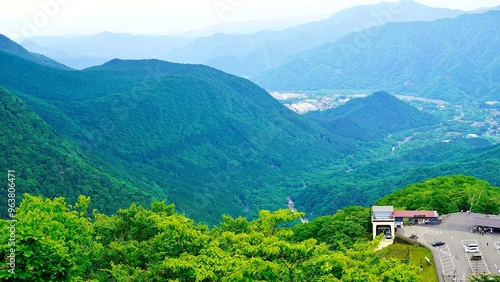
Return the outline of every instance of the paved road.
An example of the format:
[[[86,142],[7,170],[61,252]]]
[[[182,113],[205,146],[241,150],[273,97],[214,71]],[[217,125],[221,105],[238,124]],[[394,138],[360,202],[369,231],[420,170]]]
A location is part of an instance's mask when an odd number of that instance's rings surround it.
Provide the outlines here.
[[[494,248],[494,242],[500,242],[500,234],[486,235],[482,235],[471,232],[473,217],[484,217],[485,215],[472,213],[468,214],[464,212],[452,214],[444,217],[442,225],[424,225],[406,226],[402,229],[398,229],[398,235],[409,236],[415,233],[419,238],[416,240],[432,249],[433,256],[440,281],[453,281],[453,277],[456,276],[456,281],[468,281],[465,279],[474,273],[497,273],[500,267],[500,253]],[[470,261],[471,254],[466,254],[464,250],[464,244],[477,243],[484,261]],[[439,247],[431,247],[432,241],[444,241],[446,245]]]

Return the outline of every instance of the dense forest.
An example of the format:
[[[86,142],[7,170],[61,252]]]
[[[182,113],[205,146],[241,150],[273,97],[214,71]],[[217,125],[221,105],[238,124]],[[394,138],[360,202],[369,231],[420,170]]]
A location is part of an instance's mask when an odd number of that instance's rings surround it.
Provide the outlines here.
[[[58,134],[37,115],[19,98],[0,86],[0,124],[2,128],[0,135],[0,167],[10,170],[15,170],[17,190],[19,197],[24,193],[30,193],[34,195],[43,195],[51,198],[64,195],[71,203],[77,200],[78,194],[92,195],[93,199],[92,208],[96,208],[103,212],[111,213],[122,207],[130,205],[132,201],[143,204],[148,203],[157,198],[147,194],[128,182],[117,178],[99,169],[97,164],[69,141]],[[6,210],[1,209],[0,214],[5,216]]]
[[[16,234],[15,241],[16,267],[15,274],[2,270],[0,279],[11,281],[288,281],[424,281],[419,269],[384,252],[375,251],[381,238],[371,239],[370,207],[350,206],[331,215],[319,217],[307,223],[299,223],[303,213],[286,210],[269,211],[261,210],[255,220],[224,215],[217,226],[210,228],[176,212],[173,204],[162,202],[153,202],[150,208],[134,204],[111,215],[89,210],[90,197],[80,196],[74,205],[68,205],[63,197],[51,199],[26,194],[15,215]],[[477,212],[497,212],[500,205],[500,189],[475,178],[458,175],[433,179],[406,187],[380,200],[378,204],[387,204],[414,209],[437,208],[441,213],[454,212],[463,207],[470,207]],[[5,258],[11,249],[7,243],[9,234],[4,232],[0,234],[0,256]],[[0,220],[0,228],[5,229],[12,223],[7,220]]]
[[[159,200],[166,199],[176,203],[178,208],[199,220],[216,223],[221,213],[256,216],[259,208],[275,209],[282,206],[286,193],[279,189],[262,193],[272,193],[271,197],[254,197],[255,192],[287,175],[326,163],[334,162],[347,152],[352,152],[353,146],[303,117],[289,111],[262,89],[248,81],[204,66],[174,64],[155,60],[133,61],[114,60],[102,66],[81,71],[67,71],[48,68],[4,52],[0,51],[0,59],[12,67],[0,69],[0,83],[13,92],[59,134],[71,142],[94,161],[102,171],[132,184],[148,196]]]

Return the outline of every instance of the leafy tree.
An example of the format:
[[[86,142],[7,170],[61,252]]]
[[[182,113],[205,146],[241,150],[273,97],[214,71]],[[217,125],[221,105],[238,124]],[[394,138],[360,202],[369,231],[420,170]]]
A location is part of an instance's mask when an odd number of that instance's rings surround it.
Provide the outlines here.
[[[10,281],[75,281],[82,280],[87,276],[91,266],[91,256],[100,250],[101,246],[92,239],[93,225],[89,218],[85,217],[91,199],[80,195],[77,203],[73,206],[66,204],[65,199],[60,197],[52,200],[34,196],[25,195],[15,217],[15,253],[16,257],[15,274],[5,271],[0,272],[0,278]],[[2,244],[0,248],[0,257],[5,257],[11,248],[6,242],[9,234],[1,231],[0,236]],[[11,223],[5,220],[0,220],[0,229],[5,230]]]
[[[496,282],[500,281],[500,277],[499,275],[489,274],[479,274],[479,277],[475,276],[470,276],[469,278],[471,282]]]
[[[331,250],[339,250],[353,247],[354,243],[365,240],[372,227],[370,219],[371,215],[369,208],[355,206],[345,207],[345,210],[339,210],[334,216],[321,216],[306,224],[297,225],[293,227],[294,235],[292,239],[299,241],[311,238],[314,238],[320,242],[327,243]]]
[[[115,215],[109,216],[94,211],[94,222],[85,216],[91,199],[81,196],[74,207],[66,204],[62,197],[52,200],[26,195],[16,214],[18,236],[16,244],[16,271],[14,275],[2,272],[2,278],[11,281],[233,281],[415,281],[417,273],[415,269],[405,264],[383,258],[375,252],[382,237],[370,242],[363,240],[333,252],[327,243],[320,243],[314,238],[298,240],[289,226],[297,221],[304,214],[287,210],[272,212],[261,210],[257,219],[251,221],[241,218],[234,219],[226,215],[221,225],[211,230],[174,211],[174,206],[159,202],[152,203],[150,210],[133,203],[129,208],[120,210]],[[338,213],[331,218],[344,218],[352,223],[356,222],[356,216],[366,214],[364,208],[352,207]],[[5,243],[0,250],[1,255],[5,257],[9,250]],[[0,224],[4,227],[10,222],[2,220]],[[7,242],[7,236],[2,234],[3,241]],[[349,230],[342,234],[352,235]],[[364,217],[357,222],[365,222]]]

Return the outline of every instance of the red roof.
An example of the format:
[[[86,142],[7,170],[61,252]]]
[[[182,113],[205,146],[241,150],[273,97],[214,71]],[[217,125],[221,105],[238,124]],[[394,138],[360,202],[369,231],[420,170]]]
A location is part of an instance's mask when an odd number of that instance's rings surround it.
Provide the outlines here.
[[[434,218],[438,217],[438,215],[437,211],[410,211],[404,210],[406,211],[393,211],[392,215],[393,217],[404,218]]]

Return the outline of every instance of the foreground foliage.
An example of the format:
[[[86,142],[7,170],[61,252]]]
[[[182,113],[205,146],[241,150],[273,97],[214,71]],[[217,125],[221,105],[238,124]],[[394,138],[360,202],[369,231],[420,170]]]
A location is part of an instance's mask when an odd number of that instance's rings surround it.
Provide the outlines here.
[[[303,235],[287,227],[295,222],[304,214],[281,209],[275,212],[260,211],[258,219],[251,221],[240,217],[236,219],[225,215],[221,223],[212,229],[174,212],[174,206],[159,202],[153,203],[149,209],[133,204],[127,209],[120,210],[112,217],[95,212],[91,218],[86,213],[90,198],[80,197],[74,207],[66,204],[63,198],[48,199],[26,195],[16,214],[16,268],[14,276],[3,269],[0,278],[10,281],[312,281],[417,281],[417,269],[393,259],[384,259],[375,252],[380,239],[356,243],[351,247],[332,251],[331,245]],[[355,207],[347,212],[341,212],[333,218],[365,213],[364,209]],[[5,258],[10,250],[8,244],[1,244],[0,256]],[[320,222],[324,226],[335,226],[335,219],[328,224],[328,217]],[[1,233],[1,242],[7,242],[8,234]],[[1,220],[0,227],[5,228],[10,222]]]

